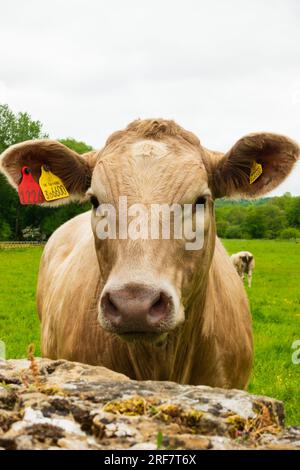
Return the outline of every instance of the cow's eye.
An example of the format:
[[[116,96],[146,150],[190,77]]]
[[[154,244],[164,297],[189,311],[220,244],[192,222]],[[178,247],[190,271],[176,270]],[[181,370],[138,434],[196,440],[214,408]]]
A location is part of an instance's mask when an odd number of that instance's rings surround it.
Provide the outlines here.
[[[97,209],[98,208],[100,203],[99,202],[96,196],[92,195],[90,197],[90,201],[94,209]]]

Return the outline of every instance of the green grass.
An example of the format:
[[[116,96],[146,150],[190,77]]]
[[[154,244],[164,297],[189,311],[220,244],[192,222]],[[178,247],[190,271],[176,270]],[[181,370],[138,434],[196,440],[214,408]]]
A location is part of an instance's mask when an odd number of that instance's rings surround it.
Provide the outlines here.
[[[254,253],[256,260],[256,267],[253,277],[253,286],[248,291],[252,310],[255,344],[255,362],[249,389],[250,393],[268,395],[284,401],[288,424],[300,424],[300,365],[293,364],[291,358],[293,351],[290,347],[294,341],[300,338],[300,244],[282,241],[236,240],[223,240],[224,244],[230,253],[246,249]],[[24,357],[29,343],[33,342],[37,345],[36,354],[40,355],[39,342],[39,324],[36,312],[35,294],[38,266],[42,248],[33,247],[24,249],[0,250],[0,339],[6,342],[7,357]]]
[[[255,255],[256,265],[253,276],[252,288],[247,290],[250,300],[253,322],[255,352],[254,367],[251,380],[248,389],[251,393],[267,395],[284,401],[288,424],[300,424],[300,365],[293,364],[291,356],[294,351],[291,347],[293,342],[300,338],[300,244],[286,241],[234,240],[222,240],[230,254],[243,250],[251,251]]]
[[[39,336],[39,322],[36,309],[35,295],[39,262],[42,252],[42,247],[31,247],[27,248],[0,250],[0,340],[4,341],[6,346],[6,354],[7,358],[19,358],[26,357],[28,345],[33,342],[36,346],[36,355],[40,355]]]

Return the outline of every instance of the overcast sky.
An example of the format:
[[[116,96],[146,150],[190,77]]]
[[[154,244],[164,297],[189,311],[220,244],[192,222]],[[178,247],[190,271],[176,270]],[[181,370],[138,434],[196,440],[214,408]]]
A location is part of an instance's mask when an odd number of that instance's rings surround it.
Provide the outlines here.
[[[300,142],[300,0],[59,0],[0,0],[0,103],[8,103],[14,111],[28,111],[33,118],[42,121],[51,138],[73,137],[86,142],[97,148],[101,147],[110,133],[125,126],[134,118],[162,117],[175,119],[181,125],[197,134],[205,147],[223,151],[229,149],[237,139],[247,133],[257,131],[271,131],[285,134]],[[289,191],[300,195],[300,161],[296,170],[274,193],[279,194]]]

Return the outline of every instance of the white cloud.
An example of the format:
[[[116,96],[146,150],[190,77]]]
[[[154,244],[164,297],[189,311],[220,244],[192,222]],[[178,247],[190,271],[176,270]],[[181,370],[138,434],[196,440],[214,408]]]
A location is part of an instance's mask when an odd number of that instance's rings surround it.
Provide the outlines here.
[[[6,101],[16,111],[25,110],[44,123],[44,128],[53,138],[71,136],[83,140],[99,148],[108,135],[138,117],[170,117],[197,134],[205,146],[215,149],[226,150],[245,133],[263,130],[283,133],[300,142],[300,69],[299,54],[300,32],[299,28],[300,8],[298,0],[210,0],[153,0],[149,2],[145,0],[109,0],[63,0],[10,0],[1,4],[0,55],[0,101]],[[275,193],[280,194],[288,190],[300,195],[300,165],[293,174]]]

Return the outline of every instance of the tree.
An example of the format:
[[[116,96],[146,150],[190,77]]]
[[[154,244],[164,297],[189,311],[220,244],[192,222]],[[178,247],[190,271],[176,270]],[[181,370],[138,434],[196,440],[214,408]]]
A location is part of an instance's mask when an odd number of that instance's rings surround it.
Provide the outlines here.
[[[82,154],[90,151],[94,149],[89,145],[81,141],[78,141],[73,138],[69,138],[71,137],[64,139],[60,139],[59,141],[66,146],[72,150],[73,150],[79,154]]]
[[[229,227],[229,223],[225,220],[217,220],[217,233],[220,238],[225,238],[226,236],[226,231]]]
[[[295,227],[300,229],[300,197],[295,197],[297,198],[293,198],[293,200],[290,206],[288,213],[288,219],[291,226]]]
[[[259,208],[261,211],[265,220],[265,225],[266,229],[265,236],[266,238],[270,238],[272,239],[278,237],[280,233],[287,225],[287,220],[285,211],[272,203],[271,201],[265,205],[264,205]]]
[[[289,240],[290,239],[300,239],[300,230],[292,227],[288,227],[290,228],[285,228],[280,234],[280,238]]]
[[[0,105],[0,154],[11,145],[28,140],[43,138],[47,138],[49,136],[42,132],[42,123],[39,121],[33,121],[28,113],[22,113],[14,114],[7,104]]]
[[[5,241],[5,240],[9,240],[11,235],[11,230],[10,225],[6,222],[2,220],[0,220],[0,240]]]
[[[225,232],[225,238],[234,239],[239,239],[243,238],[242,234],[242,230],[240,226],[235,225],[231,225],[233,226],[228,227]]]

